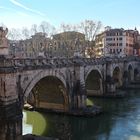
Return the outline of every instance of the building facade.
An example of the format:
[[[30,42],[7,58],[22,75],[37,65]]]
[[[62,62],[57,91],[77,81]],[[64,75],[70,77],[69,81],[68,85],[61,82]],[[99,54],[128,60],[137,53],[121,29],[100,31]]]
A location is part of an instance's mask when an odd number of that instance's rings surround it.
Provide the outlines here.
[[[104,56],[117,56],[121,57],[134,55],[134,47],[137,41],[139,33],[136,29],[134,30],[125,30],[122,28],[118,29],[109,29],[100,34],[99,33],[96,37],[95,43],[96,53],[97,57]]]
[[[90,42],[85,40],[85,35],[81,33],[72,31],[68,31],[70,32],[63,32],[52,36],[52,38],[46,38],[45,34],[43,33],[37,33],[34,35],[29,39],[17,41],[9,41],[10,49],[10,55],[16,57],[30,58],[43,57],[47,58],[58,57],[63,57],[68,58],[76,56],[85,57],[85,53],[87,49],[88,50],[93,43]],[[88,51],[87,51],[87,55],[89,55],[89,51]]]

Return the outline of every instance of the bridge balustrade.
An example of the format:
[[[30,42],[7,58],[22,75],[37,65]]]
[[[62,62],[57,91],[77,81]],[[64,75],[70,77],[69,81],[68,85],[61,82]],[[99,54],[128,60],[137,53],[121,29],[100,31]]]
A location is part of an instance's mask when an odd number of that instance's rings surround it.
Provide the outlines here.
[[[74,65],[96,65],[108,63],[108,62],[113,63],[118,63],[126,61],[126,62],[135,60],[136,61],[140,61],[140,57],[136,57],[135,56],[131,57],[115,58],[96,58],[98,59],[94,58],[68,58],[70,59],[64,58],[54,58],[50,59],[46,58],[37,58],[35,59],[31,58],[19,59],[21,58],[15,59],[6,58],[0,59],[0,66],[1,68],[8,67],[14,67],[12,66],[19,67],[35,67],[33,68],[43,67],[45,66],[49,68],[49,67],[53,68],[51,67],[64,67],[69,66],[67,67]]]

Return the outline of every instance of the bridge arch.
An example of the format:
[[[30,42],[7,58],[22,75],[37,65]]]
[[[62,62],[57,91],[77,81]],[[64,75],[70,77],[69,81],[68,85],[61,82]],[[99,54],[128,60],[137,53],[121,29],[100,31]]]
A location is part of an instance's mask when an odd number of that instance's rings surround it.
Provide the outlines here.
[[[68,109],[68,104],[69,106],[68,99],[68,92],[66,88],[66,83],[64,77],[58,73],[54,72],[50,73],[46,71],[44,71],[39,74],[32,80],[24,91],[24,95],[25,99],[27,99],[29,103],[36,107],[37,108],[51,109],[52,110],[67,111]]]
[[[103,94],[103,83],[102,85],[103,81],[103,77],[101,71],[97,68],[91,68],[87,73],[85,77],[85,87],[87,92],[87,96],[98,95],[96,96]]]
[[[113,76],[112,76],[116,86],[118,88],[122,86],[122,74],[120,66],[116,65],[113,70]]]

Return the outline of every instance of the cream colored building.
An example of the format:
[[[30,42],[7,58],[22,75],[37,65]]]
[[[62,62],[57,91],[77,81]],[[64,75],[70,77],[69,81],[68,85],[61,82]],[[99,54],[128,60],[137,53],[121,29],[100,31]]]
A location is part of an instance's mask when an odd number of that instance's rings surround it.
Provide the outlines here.
[[[72,31],[68,31],[70,32],[65,32],[54,35],[52,38],[46,38],[45,34],[43,33],[37,33],[34,35],[29,39],[17,41],[10,41],[10,54],[14,56],[15,57],[27,57],[31,58],[42,57],[52,58],[53,57],[69,57],[80,56],[84,57],[85,55],[85,53],[86,47],[90,47],[87,45],[91,45],[85,40],[85,35],[81,33]]]
[[[134,46],[137,40],[137,38],[138,34],[139,34],[137,30],[125,30],[122,28],[120,29],[109,29],[100,34],[96,36],[95,44],[96,48],[96,53],[97,57],[104,56],[120,56],[118,57],[130,56],[134,54]]]

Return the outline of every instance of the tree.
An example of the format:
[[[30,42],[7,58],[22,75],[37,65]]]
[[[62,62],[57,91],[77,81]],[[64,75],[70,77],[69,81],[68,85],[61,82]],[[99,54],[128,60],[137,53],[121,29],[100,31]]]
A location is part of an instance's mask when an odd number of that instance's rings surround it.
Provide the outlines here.
[[[49,37],[56,32],[56,30],[54,26],[49,23],[45,21],[42,21],[39,27],[40,31],[46,34],[46,36],[50,36]]]
[[[51,28],[50,36],[49,34],[50,37],[54,35],[54,33],[55,35],[57,31],[55,27],[53,25]]]
[[[18,29],[13,28],[9,30],[7,37],[12,40],[17,40],[21,39],[21,35],[22,37],[20,30]]]
[[[30,37],[30,33],[28,29],[25,27],[23,27],[22,32],[22,38],[25,39],[29,38]]]
[[[35,24],[33,24],[31,28],[31,34],[33,35],[37,33],[38,31],[38,26]]]
[[[69,24],[62,23],[60,26],[60,31],[64,32],[71,31],[72,30],[72,26]]]
[[[74,31],[78,32],[79,30],[79,28],[80,26],[76,24],[72,24],[74,25],[70,24],[62,23],[60,26],[60,30],[61,32]]]
[[[82,22],[81,21],[80,28],[81,32],[85,34],[86,39],[92,41],[90,40],[94,40],[96,35],[100,29],[101,27],[101,22],[100,21],[96,22],[92,20],[86,20]]]

